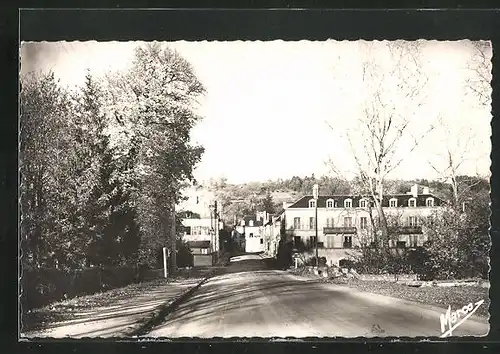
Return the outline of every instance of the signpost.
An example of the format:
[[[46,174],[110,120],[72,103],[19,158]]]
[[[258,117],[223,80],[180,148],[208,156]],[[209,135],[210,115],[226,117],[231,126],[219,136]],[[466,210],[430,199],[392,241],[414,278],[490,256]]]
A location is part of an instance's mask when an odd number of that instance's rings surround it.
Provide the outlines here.
[[[163,255],[164,273],[164,277],[167,278],[168,276],[167,264],[168,252],[167,247],[163,247]]]

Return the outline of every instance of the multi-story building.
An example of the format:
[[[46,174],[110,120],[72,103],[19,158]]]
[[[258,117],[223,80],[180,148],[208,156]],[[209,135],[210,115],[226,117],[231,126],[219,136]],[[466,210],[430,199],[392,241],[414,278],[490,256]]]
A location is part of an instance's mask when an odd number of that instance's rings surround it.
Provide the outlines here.
[[[374,226],[377,221],[377,214],[371,199],[357,196],[343,195],[336,195],[324,196],[320,195],[317,200],[318,234],[318,257],[326,257],[328,264],[339,264],[340,260],[345,259],[358,252],[360,248],[373,246],[374,236]],[[423,187],[420,194],[418,185],[414,185],[409,193],[384,196],[382,204],[392,235],[389,246],[395,249],[420,246],[426,239],[425,230],[422,226],[422,220],[430,216],[443,203],[441,199],[431,194],[428,187]],[[294,243],[295,248],[303,248],[305,252],[313,255],[316,241],[315,199],[311,196],[304,196],[284,210],[284,233],[287,240]]]

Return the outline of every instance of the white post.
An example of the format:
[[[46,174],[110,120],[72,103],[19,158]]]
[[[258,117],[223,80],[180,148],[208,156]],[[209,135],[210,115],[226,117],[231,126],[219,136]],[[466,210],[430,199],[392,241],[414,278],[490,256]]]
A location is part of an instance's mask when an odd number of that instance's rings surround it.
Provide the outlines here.
[[[163,247],[163,256],[164,272],[164,277],[166,278],[168,277],[167,268],[167,247]]]
[[[295,269],[299,268],[298,267],[298,258],[295,258]]]

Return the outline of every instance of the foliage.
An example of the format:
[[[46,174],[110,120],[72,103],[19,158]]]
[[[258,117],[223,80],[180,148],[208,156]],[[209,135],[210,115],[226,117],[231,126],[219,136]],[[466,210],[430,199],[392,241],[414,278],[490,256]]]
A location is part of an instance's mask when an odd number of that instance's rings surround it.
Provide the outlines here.
[[[487,278],[489,270],[489,250],[491,241],[488,230],[489,226],[489,194],[485,190],[474,197],[467,206],[464,212],[450,206],[435,214],[431,221],[426,222],[427,233],[429,240],[426,248],[430,255],[429,270],[439,278],[459,278],[477,276]]]
[[[110,75],[104,79],[95,77],[88,72],[84,83],[76,92],[63,89],[52,73],[32,73],[21,78],[20,106],[20,140],[22,259],[24,269],[56,269],[71,271],[92,267],[126,266],[135,267],[140,263],[150,264],[156,260],[157,252],[163,246],[172,246],[172,208],[181,198],[181,191],[187,181],[193,180],[193,167],[200,159],[204,148],[189,144],[191,128],[201,119],[195,112],[198,97],[204,93],[204,88],[194,74],[190,64],[174,51],[156,44],[136,48],[134,62],[130,69]],[[179,244],[180,263],[184,262],[186,250],[183,244]]]
[[[181,190],[187,180],[193,180],[192,170],[194,165],[200,161],[203,151],[203,147],[191,145],[189,141],[190,131],[200,119],[193,109],[198,99],[204,92],[204,88],[194,74],[191,65],[175,51],[155,43],[136,48],[133,66],[129,72],[109,78],[109,89],[110,111],[122,128],[128,131],[128,139],[134,141],[137,152],[137,163],[133,172],[139,187],[135,196],[137,204],[137,215],[142,233],[139,256],[141,262],[151,264],[155,262],[154,253],[149,250],[158,250],[165,245],[174,246],[167,235],[171,234],[173,206],[181,200]]]
[[[52,73],[42,75],[35,73],[21,78],[20,105],[20,166],[21,180],[20,197],[21,211],[22,257],[23,265],[36,268],[54,266],[58,254],[64,254],[67,248],[71,247],[72,239],[63,239],[63,235],[70,236],[66,231],[68,227],[68,221],[64,214],[67,208],[64,202],[66,195],[60,190],[68,178],[60,164],[68,159],[66,147],[70,146],[65,134],[68,129],[66,118],[70,115],[71,110],[67,92],[60,88]]]
[[[176,259],[177,263],[177,267],[192,267],[193,265],[193,256],[189,247],[187,243],[185,242],[180,238],[178,238],[177,241],[176,247],[177,251],[177,255]]]
[[[456,208],[452,202],[437,210],[428,218],[421,220],[423,230],[428,239],[423,245],[414,249],[393,249],[388,253],[380,252],[380,249],[362,248],[361,254],[356,260],[356,268],[359,272],[373,274],[387,273],[398,274],[411,272],[418,275],[421,280],[466,278],[479,276],[486,279],[489,271],[489,250],[491,243],[489,232],[489,194],[487,182],[483,180],[474,182],[468,193],[469,197],[464,210]]]

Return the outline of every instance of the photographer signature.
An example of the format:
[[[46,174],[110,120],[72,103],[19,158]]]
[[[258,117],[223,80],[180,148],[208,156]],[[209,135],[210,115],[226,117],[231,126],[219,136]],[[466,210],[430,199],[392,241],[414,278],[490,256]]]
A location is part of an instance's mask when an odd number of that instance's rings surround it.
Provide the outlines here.
[[[445,314],[441,314],[440,317],[441,330],[442,334],[440,337],[443,338],[452,335],[453,330],[460,326],[463,322],[469,318],[484,302],[484,300],[480,300],[474,304],[470,303],[464,306],[460,309],[454,310],[456,311],[451,311],[451,306],[449,306]]]

